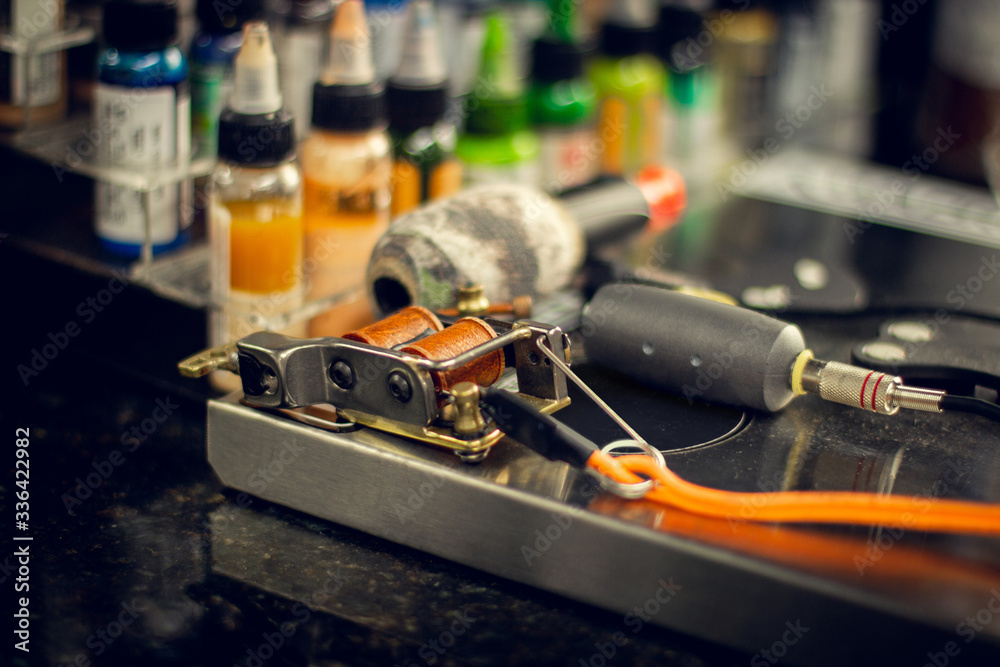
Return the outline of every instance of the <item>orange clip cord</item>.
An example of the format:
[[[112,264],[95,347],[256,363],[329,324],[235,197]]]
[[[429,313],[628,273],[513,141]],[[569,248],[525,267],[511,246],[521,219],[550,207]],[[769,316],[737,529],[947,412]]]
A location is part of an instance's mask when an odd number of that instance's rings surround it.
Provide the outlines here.
[[[830,523],[875,525],[884,524],[897,524],[913,529],[937,532],[966,533],[1000,536],[1000,506],[982,503],[911,496],[885,496],[867,493],[840,491],[791,491],[756,493],[734,492],[705,487],[685,481],[669,470],[660,467],[646,455],[627,455],[616,458],[596,450],[587,461],[588,466],[609,477],[623,483],[643,481],[635,472],[657,481],[658,485],[646,495],[645,499],[706,516],[764,522]]]

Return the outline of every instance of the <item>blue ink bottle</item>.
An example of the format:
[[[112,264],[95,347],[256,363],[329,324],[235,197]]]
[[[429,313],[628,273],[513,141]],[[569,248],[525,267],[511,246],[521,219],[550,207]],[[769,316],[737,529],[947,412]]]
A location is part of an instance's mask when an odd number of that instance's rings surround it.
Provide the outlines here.
[[[104,8],[103,29],[106,47],[98,57],[98,81],[95,91],[93,131],[100,137],[97,142],[99,163],[106,167],[139,171],[187,164],[190,158],[190,100],[187,59],[178,47],[177,0],[110,0]],[[140,190],[99,180],[95,188],[95,229],[103,247],[114,254],[132,257],[140,256],[146,236],[144,195]],[[153,253],[181,246],[186,241],[193,213],[191,181],[158,187],[149,192],[150,235]]]

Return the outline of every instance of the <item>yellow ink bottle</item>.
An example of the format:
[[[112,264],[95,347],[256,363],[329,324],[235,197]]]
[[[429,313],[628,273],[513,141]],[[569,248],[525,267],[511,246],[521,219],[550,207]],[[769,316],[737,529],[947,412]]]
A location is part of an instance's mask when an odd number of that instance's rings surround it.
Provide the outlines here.
[[[229,106],[222,112],[219,123],[218,163],[213,174],[210,225],[213,298],[216,306],[211,323],[211,345],[225,344],[261,329],[277,329],[292,335],[305,335],[304,327],[283,326],[302,305],[303,289],[302,263],[303,245],[302,205],[302,178],[296,158],[293,118],[282,107],[282,97],[278,87],[277,64],[266,23],[257,21],[244,24],[243,45],[235,60],[233,91]]]
[[[332,26],[330,52],[327,67],[314,87],[312,128],[302,147],[301,156],[304,178],[304,213],[306,252],[305,262],[309,300],[331,299],[344,294],[349,301],[312,318],[309,324],[309,336],[338,336],[366,325],[375,319],[364,293],[364,276],[372,249],[389,224],[391,157],[383,85],[376,81],[363,3],[359,0],[344,0],[337,10]]]

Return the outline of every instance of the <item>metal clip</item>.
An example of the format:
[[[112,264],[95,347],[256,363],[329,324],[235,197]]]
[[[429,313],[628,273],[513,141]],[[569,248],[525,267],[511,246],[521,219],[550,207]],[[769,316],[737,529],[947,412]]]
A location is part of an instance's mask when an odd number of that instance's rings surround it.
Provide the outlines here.
[[[211,348],[185,359],[178,364],[179,371],[183,376],[193,378],[202,377],[216,370],[224,370],[239,374],[238,352],[236,342]]]

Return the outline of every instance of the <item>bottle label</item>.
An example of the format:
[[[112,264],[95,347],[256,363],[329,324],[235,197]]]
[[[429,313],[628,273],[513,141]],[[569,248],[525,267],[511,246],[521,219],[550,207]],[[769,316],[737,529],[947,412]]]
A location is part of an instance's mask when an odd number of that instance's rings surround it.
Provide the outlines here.
[[[186,163],[190,153],[190,97],[169,86],[150,88],[133,88],[101,84],[96,87],[95,98],[97,127],[100,134],[100,157],[102,163],[113,168],[129,167],[142,168],[168,164],[175,161]],[[142,193],[130,187],[98,181],[95,194],[96,226],[98,237],[119,243],[142,244],[145,238],[145,218]],[[165,244],[175,240],[180,229],[188,225],[193,214],[190,204],[191,186],[190,182],[155,188],[149,193],[150,235],[153,244]]]
[[[32,107],[49,105],[58,101],[61,95],[60,52],[53,52],[32,57],[27,64],[27,77],[24,70],[25,58],[0,51],[0,98],[16,106],[24,106],[30,102]],[[23,39],[32,40],[55,33],[60,22],[61,4],[55,0],[12,0],[4,3],[7,15],[1,23],[14,35]]]
[[[541,150],[542,186],[550,192],[556,192],[588,183],[596,178],[600,170],[600,145],[596,140],[595,128],[591,126],[563,130],[547,129],[540,132]]]
[[[602,163],[603,173],[611,175],[633,175],[644,166],[657,162],[660,145],[660,131],[662,100],[658,95],[648,95],[632,106],[620,98],[608,98],[602,102],[599,124],[599,138],[604,144],[605,148]]]
[[[528,185],[537,187],[540,181],[540,169],[536,160],[510,164],[488,165],[465,163],[463,167],[465,181],[467,185],[478,185],[483,184],[487,185],[508,184]]]

